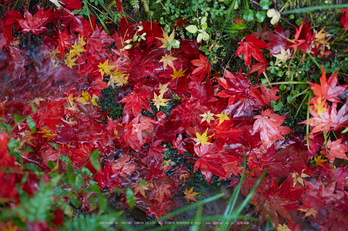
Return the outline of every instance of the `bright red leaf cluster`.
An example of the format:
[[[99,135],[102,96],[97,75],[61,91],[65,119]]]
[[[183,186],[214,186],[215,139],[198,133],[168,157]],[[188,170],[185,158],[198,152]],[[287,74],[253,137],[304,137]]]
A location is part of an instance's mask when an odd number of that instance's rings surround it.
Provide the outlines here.
[[[61,10],[41,9],[31,14],[26,8],[23,16],[17,11],[8,11],[0,21],[0,57],[5,63],[0,65],[0,81],[5,84],[0,95],[0,111],[5,123],[16,126],[10,136],[21,144],[19,148],[29,148],[33,151],[21,151],[22,162],[36,164],[48,175],[51,170],[48,166],[49,160],[58,163],[58,172],[67,171],[67,167],[60,157],[69,157],[75,169],[88,168],[93,174],[83,179],[87,188],[89,179],[97,182],[100,189],[114,191],[115,187],[122,188],[132,188],[136,197],[136,205],[146,209],[147,214],[157,218],[180,205],[171,198],[179,192],[190,174],[186,165],[174,162],[164,155],[173,146],[179,157],[187,160],[194,172],[199,170],[209,185],[214,175],[222,179],[231,179],[234,187],[241,172],[245,153],[248,165],[248,171],[255,170],[242,186],[242,193],[247,196],[263,170],[270,169],[252,199],[260,225],[269,218],[275,227],[285,222],[296,231],[300,229],[299,219],[307,218],[315,226],[339,230],[346,226],[347,203],[347,172],[342,165],[333,168],[326,162],[314,165],[309,163],[314,151],[308,152],[302,137],[294,133],[288,140],[283,137],[293,131],[282,125],[287,115],[276,115],[271,108],[260,110],[278,99],[276,87],[269,89],[262,85],[252,85],[247,74],[225,70],[224,76],[216,77],[218,84],[213,84],[208,58],[204,57],[193,40],[180,40],[180,48],[169,51],[163,47],[164,36],[170,38],[157,23],[143,22],[132,24],[124,18],[120,20],[120,28],[109,35],[96,23],[74,14],[71,10],[81,8],[79,1],[64,1],[66,7]],[[340,134],[337,140],[329,140],[323,145],[322,140],[323,132],[336,131],[347,125],[348,117],[346,104],[337,108],[340,102],[337,97],[347,86],[337,86],[337,72],[327,80],[324,70],[319,84],[309,83],[315,95],[311,102],[310,111],[313,117],[308,120],[311,129],[311,145],[331,162],[336,158],[347,159],[347,136]],[[243,54],[246,65],[250,66],[252,57],[259,61],[253,67],[251,72],[266,70],[268,64],[259,49],[270,50],[270,54],[277,54],[283,49],[294,49],[313,52],[313,56],[327,54],[326,43],[327,36],[323,31],[311,33],[309,21],[296,29],[294,39],[278,25],[274,31],[259,31],[246,37],[237,50],[236,56]],[[5,172],[3,168],[20,168],[6,150],[10,137],[3,131],[0,135],[0,182],[6,186],[0,195],[0,200],[8,201],[13,207],[18,205],[18,190],[15,185],[21,181],[23,174]],[[123,117],[114,120],[101,110],[99,100],[103,90],[109,86],[119,88],[118,102],[123,106]],[[44,41],[35,54],[28,50],[19,48],[17,39],[12,36],[12,29]],[[34,175],[29,175],[28,182],[21,187],[31,196],[37,189],[38,178]],[[85,213],[95,212],[86,194],[74,195],[83,202],[79,209]],[[98,169],[91,161],[91,153],[98,149],[100,156]],[[36,127],[25,121],[15,122],[15,116],[30,117],[35,123]],[[145,40],[134,41],[132,37],[145,34]],[[48,30],[47,23],[57,24],[55,30]],[[126,196],[123,192],[120,200],[126,204]],[[346,14],[342,14],[342,24],[346,23]],[[172,107],[167,115],[162,111]],[[141,184],[142,180],[146,180],[146,186]],[[286,38],[293,41],[291,46]],[[131,38],[130,44],[124,43]]]

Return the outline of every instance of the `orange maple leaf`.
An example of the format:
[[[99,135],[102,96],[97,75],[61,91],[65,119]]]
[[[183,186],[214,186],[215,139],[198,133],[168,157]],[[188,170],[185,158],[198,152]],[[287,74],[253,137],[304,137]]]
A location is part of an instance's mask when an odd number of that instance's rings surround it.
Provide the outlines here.
[[[185,191],[184,193],[185,195],[185,199],[186,197],[188,204],[190,200],[193,201],[198,202],[194,196],[196,196],[196,195],[201,193],[197,192],[193,192],[194,187],[192,187],[192,188],[188,190],[186,187]]]

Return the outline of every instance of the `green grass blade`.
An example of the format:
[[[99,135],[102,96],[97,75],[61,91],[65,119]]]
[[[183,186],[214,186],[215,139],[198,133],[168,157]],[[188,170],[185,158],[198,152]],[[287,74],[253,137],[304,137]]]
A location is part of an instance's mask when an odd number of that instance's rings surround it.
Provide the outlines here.
[[[303,13],[311,11],[320,10],[332,9],[337,8],[347,8],[348,6],[348,4],[339,4],[335,5],[331,5],[321,6],[310,7],[298,9],[290,10],[283,13],[282,13],[283,15],[297,13]]]
[[[92,29],[94,32],[94,29],[92,23],[90,14],[88,6],[87,0],[83,0],[84,4],[87,9],[87,15]]]
[[[97,14],[94,12],[98,19],[102,25],[104,29],[107,33],[109,36],[110,34],[110,33],[107,28],[105,24],[98,15],[99,14]]]
[[[234,8],[237,0],[233,0],[233,1],[230,6],[228,10],[228,13],[227,13],[223,28],[227,25],[226,24],[230,17],[232,17],[232,21],[234,20],[233,18],[234,12]]]
[[[203,206],[202,204],[198,207],[194,223],[193,227],[192,225],[190,231],[199,231],[200,224],[199,224],[201,221]]]

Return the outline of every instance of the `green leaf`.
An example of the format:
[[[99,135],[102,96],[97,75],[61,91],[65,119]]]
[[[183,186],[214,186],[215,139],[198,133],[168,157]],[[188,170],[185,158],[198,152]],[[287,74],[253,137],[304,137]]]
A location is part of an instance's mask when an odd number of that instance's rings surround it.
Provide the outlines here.
[[[9,149],[19,147],[20,146],[20,142],[17,140],[13,138],[11,138],[11,139],[8,143],[8,147]]]
[[[50,159],[47,163],[47,165],[50,169],[54,169],[56,166],[55,162],[54,162],[51,160]]]
[[[101,194],[100,196],[99,194],[99,214],[101,214],[105,211],[107,203],[107,201],[106,197]]]
[[[71,174],[72,173],[74,169],[69,165],[66,166],[67,172],[69,174]]]
[[[23,165],[23,167],[29,170],[34,171],[41,171],[41,168],[35,164],[31,163],[27,163]]]
[[[101,192],[100,188],[97,183],[91,180],[89,182],[89,186],[92,191],[98,194],[102,193]]]
[[[30,105],[33,112],[36,113],[37,111],[37,109],[34,104],[30,101]]]
[[[94,168],[98,171],[100,171],[100,167],[98,159],[99,155],[99,154],[98,150],[94,150],[91,155],[90,158],[90,160]]]
[[[8,124],[0,124],[0,128],[3,128],[9,131],[12,131],[12,129],[10,125]]]
[[[245,11],[243,15],[243,19],[247,21],[248,22],[252,21],[254,18],[254,11],[250,9],[246,11]]]
[[[272,3],[268,0],[261,0],[260,3],[260,7],[264,10],[268,10],[269,9],[269,5]]]
[[[32,148],[28,147],[24,147],[20,149],[22,151],[35,152]]]
[[[232,31],[233,30],[237,30],[244,29],[246,28],[245,24],[241,23],[237,24],[235,24],[231,26]]]
[[[199,33],[197,37],[197,42],[200,43],[203,38],[203,33]]]
[[[83,167],[81,171],[81,173],[85,176],[87,176],[91,174],[90,170],[84,167]]]
[[[282,84],[281,84],[279,88],[279,89],[283,91],[284,90],[286,89],[286,85]]]
[[[130,208],[132,209],[134,206],[136,201],[135,198],[133,191],[129,188],[127,188],[126,192],[126,196],[127,202]]]
[[[185,29],[191,33],[195,33],[199,30],[198,29],[195,25],[190,25],[186,27],[187,28]]]
[[[35,133],[36,127],[34,120],[29,117],[27,117],[26,119],[29,129],[33,132],[31,133]]]
[[[56,143],[48,143],[57,149],[59,150],[60,148],[58,144]]]
[[[302,20],[303,19],[299,18],[294,22],[299,26],[302,24]]]
[[[16,123],[20,123],[23,119],[22,117],[16,114],[14,114],[14,119]]]
[[[68,164],[71,164],[72,163],[69,157],[65,156],[59,156],[59,159]]]
[[[147,186],[147,182],[143,179],[142,179],[139,184],[141,186]]]
[[[27,171],[21,181],[21,184],[24,184],[26,182],[29,175],[29,172]]]
[[[10,151],[10,155],[14,156],[16,161],[20,163],[24,163],[23,162],[20,151]]]
[[[202,26],[202,29],[205,30],[208,28],[208,24],[206,23],[205,22]]]
[[[70,201],[73,205],[74,206],[78,208],[81,204],[82,202],[78,199],[71,198]]]
[[[261,11],[258,11],[255,16],[256,16],[257,20],[257,22],[263,22],[266,16],[265,12]]]

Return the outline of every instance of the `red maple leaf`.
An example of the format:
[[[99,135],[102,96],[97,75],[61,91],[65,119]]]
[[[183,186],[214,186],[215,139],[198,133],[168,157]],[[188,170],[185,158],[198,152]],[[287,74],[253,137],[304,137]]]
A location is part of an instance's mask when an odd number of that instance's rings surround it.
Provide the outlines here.
[[[104,168],[99,171],[97,177],[96,175],[96,179],[98,182],[100,189],[109,188],[107,189],[111,191],[113,190],[115,186],[120,187],[122,184],[119,178],[120,173],[119,169],[118,171],[113,171],[111,164],[108,162],[107,161],[104,167]]]
[[[192,75],[199,76],[201,82],[207,74],[209,77],[210,68],[209,59],[205,57],[201,54],[199,54],[199,59],[195,59],[191,61],[192,64],[197,67],[197,68],[192,71]]]
[[[338,168],[334,170],[334,174],[336,179],[336,186],[338,190],[344,191],[344,187],[348,188],[348,169],[344,167],[338,167]]]
[[[174,20],[175,24],[173,25],[174,27],[177,26],[181,29],[182,29],[182,26],[185,25],[189,25],[187,21],[187,19],[183,19],[181,18],[178,20]]]
[[[89,38],[87,45],[87,49],[93,52],[101,57],[105,55],[106,51],[109,51],[109,49],[107,48],[113,40],[111,38],[101,27],[98,27]]]
[[[34,35],[38,35],[43,32],[48,31],[48,30],[45,26],[51,19],[52,18],[51,9],[44,11],[39,7],[41,6],[37,6],[38,10],[36,14],[33,17],[25,7],[24,19],[19,19],[18,22],[19,24],[22,28],[22,33],[27,33],[31,31]]]
[[[178,153],[182,154],[182,155],[186,152],[188,152],[187,148],[186,150],[186,145],[182,138],[182,134],[179,134],[177,138],[175,139],[177,140],[172,141],[174,148],[176,148]]]
[[[269,89],[263,85],[260,86],[262,93],[261,98],[267,107],[268,106],[269,106],[272,100],[276,102],[280,97],[281,96],[276,96],[278,89],[277,87],[273,87],[270,89]]]
[[[259,224],[261,224],[267,220],[268,217],[271,220],[273,227],[277,227],[279,223],[279,216],[280,216],[293,223],[293,220],[288,210],[295,210],[300,208],[296,202],[303,193],[303,186],[299,185],[292,187],[293,182],[292,177],[288,177],[279,187],[278,184],[273,178],[269,178],[267,184],[271,185],[269,186],[264,184],[259,186],[257,191],[251,201],[257,208],[260,213]],[[247,181],[243,184],[247,187],[251,189],[253,185],[253,181],[249,183]],[[245,185],[248,183],[250,185]]]
[[[58,48],[60,52],[62,59],[64,59],[65,51],[66,49],[70,49],[72,41],[72,36],[68,34],[68,31],[66,30],[62,31],[58,30],[58,33],[59,39],[57,39],[58,43]]]
[[[341,18],[340,21],[343,26],[343,30],[348,30],[348,8],[339,8],[343,11],[345,12],[343,13],[339,13],[341,14]]]
[[[251,60],[251,57],[253,57],[258,61],[262,63],[266,63],[260,50],[261,49],[263,49],[267,47],[267,43],[261,40],[257,39],[256,39],[255,35],[251,34],[253,35],[247,35],[246,37],[246,41],[242,41],[238,43],[240,45],[237,50],[235,57],[239,56],[239,55],[243,54],[243,58],[245,62],[245,63],[249,68]]]
[[[261,115],[258,115],[253,118],[257,119],[254,124],[253,127],[254,132],[260,131],[260,137],[262,142],[267,145],[279,140],[286,139],[282,136],[289,133],[292,131],[289,127],[281,126],[285,119],[286,115],[282,116],[273,113],[273,109],[268,109],[266,110],[261,112]]]
[[[297,48],[297,50],[302,50],[303,52],[304,53],[311,49],[311,45],[312,43],[315,39],[315,35],[312,34],[309,22],[305,23],[305,19],[304,19],[299,27],[296,27],[295,30],[296,30],[295,37],[293,40],[294,44],[293,44],[287,47],[290,48]]]
[[[148,151],[148,157],[147,157],[149,161],[153,161],[153,160],[161,162],[163,162],[163,155],[162,153],[168,150],[168,149],[162,146],[161,147],[162,140],[157,140],[151,145]]]
[[[156,121],[148,117],[139,115],[135,118],[128,124],[126,124],[124,129],[125,133],[119,138],[124,142],[123,144],[126,149],[130,146],[132,148],[137,151],[141,152],[142,147],[146,142],[150,142],[152,138],[153,138],[155,134],[154,130],[159,126],[157,124],[156,126]]]
[[[342,139],[338,139],[335,141],[328,140],[327,144],[326,149],[323,149],[320,153],[324,155],[328,158],[330,162],[332,162],[336,159],[334,158],[344,159],[348,159],[347,155],[344,153],[348,152],[348,147],[347,145],[342,143]]]
[[[259,90],[254,87],[250,88],[250,82],[245,75],[240,72],[235,75],[226,70],[225,71],[225,78],[216,78],[220,84],[224,89],[216,94],[216,96],[224,98],[228,98],[228,107],[222,112],[232,113],[234,118],[244,118],[246,119],[253,116],[252,110],[259,109],[262,105],[258,102],[262,99],[258,99],[260,94]]]
[[[82,8],[81,1],[77,0],[61,0],[61,2],[62,2],[67,5],[64,7],[71,10],[75,10],[75,9],[77,10]]]
[[[333,103],[331,110],[332,111],[328,110],[321,112],[321,115],[319,115],[312,105],[309,110],[312,116],[308,121],[309,125],[312,127],[311,130],[311,135],[319,132],[324,132],[322,131],[328,132],[332,129],[335,131],[348,124],[348,113],[347,115],[348,107],[345,103],[337,113],[337,103]],[[306,124],[307,120],[300,123],[298,124]]]
[[[253,73],[257,71],[258,72],[258,76],[260,76],[261,73],[265,72],[265,71],[268,67],[270,63],[267,61],[263,62],[265,63],[254,63],[251,68],[251,69],[247,74]]]
[[[13,167],[15,163],[14,157],[9,155],[8,151],[7,150],[7,146],[10,139],[10,138],[5,132],[1,132],[0,135],[0,167]],[[1,175],[1,170],[0,173]]]
[[[118,102],[126,103],[124,107],[125,112],[126,111],[132,111],[132,112],[135,118],[136,117],[141,113],[142,109],[143,109],[147,110],[151,112],[152,111],[150,105],[148,101],[152,96],[153,98],[152,88],[145,85],[138,84],[136,85],[135,85],[133,90],[132,93],[125,97],[121,100]]]
[[[60,11],[61,13],[57,15],[55,15],[55,17],[56,19],[61,20],[63,21],[61,25],[62,29],[66,29],[69,25],[71,34],[74,34],[75,32],[82,33],[83,31],[83,26],[82,17],[74,15],[73,11],[71,11],[65,8],[64,8]]]
[[[159,203],[160,203],[164,202],[168,200],[172,194],[171,190],[173,186],[167,183],[159,183],[155,182],[154,184],[154,188],[151,193],[151,195],[149,199],[152,200],[156,201]]]
[[[56,131],[56,125],[57,125],[62,121],[61,119],[65,114],[64,108],[63,105],[65,101],[65,99],[57,99],[53,97],[51,102],[46,104],[45,109],[46,110],[42,110],[38,113],[38,117],[40,117],[39,124],[38,122],[38,127],[43,127],[45,123],[49,129],[54,132]]]
[[[205,180],[207,180],[208,185],[210,185],[211,178],[213,174],[220,177],[220,179],[224,179],[228,176],[227,175],[221,163],[225,158],[224,157],[219,151],[215,144],[212,144],[208,145],[203,145],[195,146],[194,149],[195,153],[199,158],[196,162],[194,166],[194,171],[200,169],[201,172]]]
[[[338,82],[337,77],[338,71],[336,71],[327,81],[326,73],[323,67],[321,65],[322,73],[322,74],[320,78],[320,85],[315,83],[307,82],[311,87],[312,90],[316,97],[312,98],[310,102],[308,102],[313,104],[319,99],[323,100],[327,100],[334,103],[341,102],[337,97],[339,95],[346,89],[348,85],[346,85],[336,86]]]
[[[267,49],[271,50],[270,54],[277,54],[282,51],[281,50],[281,49],[285,50],[288,45],[288,39],[290,35],[290,34],[289,30],[284,31],[282,27],[278,24],[275,27],[275,33],[270,33],[268,36],[268,40],[270,41],[267,46]]]

